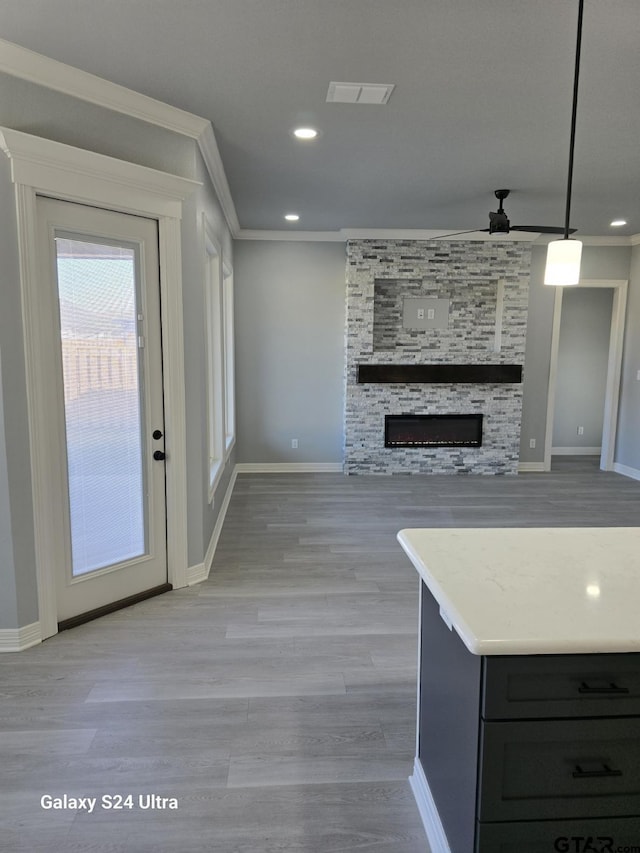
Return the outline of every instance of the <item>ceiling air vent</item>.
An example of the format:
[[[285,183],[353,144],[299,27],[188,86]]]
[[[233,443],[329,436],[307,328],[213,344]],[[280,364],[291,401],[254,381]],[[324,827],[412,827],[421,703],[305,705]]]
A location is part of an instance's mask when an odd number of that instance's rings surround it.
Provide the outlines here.
[[[327,94],[326,101],[336,103],[369,104],[386,104],[394,88],[394,84],[368,84],[341,82],[331,82]]]

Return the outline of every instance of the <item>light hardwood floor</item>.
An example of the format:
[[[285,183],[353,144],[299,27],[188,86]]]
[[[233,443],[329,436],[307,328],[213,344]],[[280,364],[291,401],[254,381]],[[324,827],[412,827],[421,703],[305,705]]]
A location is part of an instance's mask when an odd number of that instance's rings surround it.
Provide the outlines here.
[[[426,853],[428,848],[408,784],[414,750],[417,575],[395,540],[396,531],[406,526],[569,526],[638,525],[640,518],[640,482],[600,471],[588,460],[560,459],[551,474],[528,474],[513,478],[471,477],[343,477],[339,475],[239,475],[208,582],[176,591],[64,633],[24,653],[0,656],[0,849],[6,853],[87,853],[197,853]],[[154,793],[178,799],[178,810],[46,811],[39,806],[42,793],[57,796]]]

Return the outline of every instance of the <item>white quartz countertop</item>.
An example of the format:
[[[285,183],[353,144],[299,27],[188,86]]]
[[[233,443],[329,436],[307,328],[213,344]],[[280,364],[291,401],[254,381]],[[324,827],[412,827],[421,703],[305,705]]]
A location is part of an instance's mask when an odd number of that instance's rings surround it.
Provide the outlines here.
[[[470,652],[480,655],[503,654],[556,654],[640,652],[640,527],[622,528],[525,528],[441,529],[408,529],[400,531],[398,539],[441,608],[443,618],[459,635]]]

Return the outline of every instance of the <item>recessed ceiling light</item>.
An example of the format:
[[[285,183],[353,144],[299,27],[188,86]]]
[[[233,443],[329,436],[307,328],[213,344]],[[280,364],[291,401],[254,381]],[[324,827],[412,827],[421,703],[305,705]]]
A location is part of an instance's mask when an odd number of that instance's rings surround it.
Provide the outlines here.
[[[288,221],[294,222],[299,220],[299,215],[294,213],[287,213],[284,218]]]
[[[316,129],[309,127],[302,127],[294,129],[293,133],[295,137],[301,140],[310,140],[314,139],[318,136],[318,132]]]
[[[610,226],[613,227],[619,227],[623,226],[627,224],[627,221],[623,219],[616,219],[612,221],[611,220]]]

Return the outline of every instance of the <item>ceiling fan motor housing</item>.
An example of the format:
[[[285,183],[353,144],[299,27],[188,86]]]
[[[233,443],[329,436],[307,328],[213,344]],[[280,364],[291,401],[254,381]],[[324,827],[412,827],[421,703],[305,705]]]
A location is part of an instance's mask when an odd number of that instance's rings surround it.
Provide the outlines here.
[[[489,213],[490,222],[489,231],[490,234],[499,233],[504,233],[508,234],[510,230],[510,222],[507,216],[504,212],[499,211]]]

